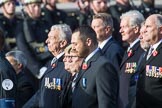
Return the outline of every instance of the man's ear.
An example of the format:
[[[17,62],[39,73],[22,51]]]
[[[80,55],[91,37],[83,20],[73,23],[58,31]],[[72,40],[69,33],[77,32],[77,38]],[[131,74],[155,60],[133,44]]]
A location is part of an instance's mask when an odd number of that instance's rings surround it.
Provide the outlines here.
[[[111,32],[109,31],[112,31],[112,28],[110,26],[106,26],[105,29],[105,31],[107,34]]]
[[[140,29],[137,25],[135,28],[134,26],[134,32],[137,33],[141,30]]]
[[[22,69],[23,68],[23,64],[19,63],[18,64],[18,69]]]
[[[66,47],[67,43],[67,41],[66,40],[62,40],[60,43],[60,47],[62,48]]]
[[[92,42],[93,41],[89,38],[87,38],[86,41],[87,46],[91,46]]]

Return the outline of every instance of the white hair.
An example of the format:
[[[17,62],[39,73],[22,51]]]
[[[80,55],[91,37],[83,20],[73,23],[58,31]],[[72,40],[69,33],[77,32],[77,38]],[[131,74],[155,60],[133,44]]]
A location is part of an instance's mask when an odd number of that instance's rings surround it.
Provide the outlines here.
[[[27,60],[23,52],[18,50],[14,50],[16,51],[11,51],[7,52],[5,56],[7,57],[10,56],[14,58],[14,60],[15,60],[19,63],[23,65],[23,67],[26,67],[27,63]]]
[[[120,19],[124,19],[125,17],[129,17],[130,18],[129,23],[130,26],[137,26],[141,27],[141,22],[142,24],[145,20],[144,16],[138,11],[136,10],[131,10],[127,12],[122,14],[120,18]]]
[[[70,43],[72,32],[70,26],[66,24],[56,24],[58,25],[53,25],[51,28],[51,30],[57,30],[55,29],[59,30],[59,36],[60,40],[67,40],[68,43]]]

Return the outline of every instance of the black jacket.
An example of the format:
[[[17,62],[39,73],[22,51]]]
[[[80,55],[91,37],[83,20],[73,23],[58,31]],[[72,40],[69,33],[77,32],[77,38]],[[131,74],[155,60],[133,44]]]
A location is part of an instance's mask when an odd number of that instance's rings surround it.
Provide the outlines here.
[[[16,99],[16,88],[17,86],[16,73],[11,65],[7,60],[5,57],[4,53],[1,51],[0,52],[0,99],[7,98]]]
[[[137,100],[136,98],[137,104],[137,108],[162,108],[162,93],[161,95],[162,89],[162,64],[161,66],[162,62],[161,58],[162,56],[162,42],[157,48],[156,50],[147,61],[146,59],[148,51],[144,59],[144,65],[141,67],[140,72],[139,79],[137,83]]]
[[[17,98],[16,96],[17,100],[17,107],[15,108],[22,108],[22,107],[34,94],[34,88],[32,84],[32,82],[30,82],[30,81],[26,74],[22,71],[18,74],[17,73],[17,78],[18,82],[17,87]]]
[[[125,52],[120,68],[120,78],[119,83],[120,81],[119,94],[119,108],[125,108],[127,105],[129,100],[128,99],[129,95],[128,97],[128,91],[130,84],[130,80],[133,74],[135,73],[137,66],[138,61],[141,55],[144,51],[140,46],[140,42],[137,42],[132,48],[130,52],[129,53],[128,55],[127,51]]]
[[[72,108],[117,108],[118,86],[119,86],[119,84],[118,75],[116,70],[112,64],[112,63],[107,60],[106,59],[104,56],[101,56],[101,52],[100,50],[94,54],[87,62],[87,66],[84,67],[84,64],[81,70],[78,74],[78,76],[76,80],[76,86],[72,96]]]

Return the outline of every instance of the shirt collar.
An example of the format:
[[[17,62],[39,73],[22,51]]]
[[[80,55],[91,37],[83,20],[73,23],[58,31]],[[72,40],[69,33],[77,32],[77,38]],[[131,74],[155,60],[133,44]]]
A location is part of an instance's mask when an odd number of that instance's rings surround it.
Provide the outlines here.
[[[64,54],[64,52],[61,53],[52,59],[51,64],[55,63],[56,61],[57,60],[63,56]]]
[[[128,51],[138,42],[141,40],[138,38],[132,43],[131,43],[127,50]]]
[[[85,58],[85,62],[87,62],[99,49],[100,48],[97,48]]]
[[[100,44],[98,45],[100,49],[104,49],[103,48],[108,41],[113,37],[111,36],[105,40]]]
[[[130,44],[131,49],[138,41],[139,43],[139,38],[137,38],[134,42]]]
[[[157,49],[157,48],[160,44],[162,42],[162,38],[159,42],[151,46],[154,50]]]

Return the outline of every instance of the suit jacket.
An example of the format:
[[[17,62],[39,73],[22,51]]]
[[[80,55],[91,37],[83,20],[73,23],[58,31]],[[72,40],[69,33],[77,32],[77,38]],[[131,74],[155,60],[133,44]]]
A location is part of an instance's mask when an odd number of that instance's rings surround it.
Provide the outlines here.
[[[139,76],[141,70],[145,64],[145,59],[144,58],[146,54],[146,52],[144,52],[141,56],[138,62],[138,65],[135,72],[131,77],[129,86],[128,91],[128,96],[129,104],[128,102],[127,108],[136,108],[136,96],[137,84]]]
[[[60,102],[61,108],[71,108],[72,106],[72,84],[74,76],[71,76],[65,86],[63,90],[62,91],[61,95],[60,96]]]
[[[60,108],[60,104],[59,97],[65,85],[65,84],[67,81],[70,75],[69,72],[67,72],[64,68],[63,57],[62,57],[59,59],[53,64],[53,68],[52,66],[49,66],[49,67],[45,73],[41,82],[41,87],[40,91],[41,95],[39,103],[39,107],[48,108]]]
[[[22,108],[23,105],[33,96],[34,92],[34,88],[32,84],[32,82],[30,82],[30,81],[26,75],[22,70],[17,76],[18,83],[17,86],[17,98],[16,96],[17,100],[17,107],[15,108]]]
[[[109,61],[104,58],[106,57],[101,56],[101,52],[100,50],[96,53],[90,59],[87,63],[87,68],[84,67],[84,65],[78,75],[78,77],[76,80],[76,85],[75,89],[73,93],[72,100],[72,107],[75,108],[116,108],[117,106],[118,87],[119,85],[117,72],[114,67]]]
[[[39,90],[41,89],[37,90],[37,92],[24,104],[22,108],[39,108],[39,101],[41,92],[40,94],[41,91]]]
[[[153,52],[153,53],[149,59],[147,61],[146,59],[147,53],[146,55],[144,61],[145,59],[145,64],[142,69],[141,69],[139,78],[137,86],[137,100],[136,98],[137,104],[137,108],[162,108],[162,85],[162,59],[161,61],[162,53],[162,42],[157,48],[155,52]]]
[[[140,46],[140,42],[138,42],[132,47],[131,51],[132,50],[130,54],[129,53],[129,57],[126,51],[125,53],[120,67],[121,70],[120,73],[119,83],[120,81],[119,92],[119,108],[125,108],[128,103],[128,90],[130,83],[130,79],[133,74],[134,74],[137,67],[137,64],[139,59],[141,55],[144,51],[143,50]]]
[[[60,99],[59,99],[61,92],[63,89],[70,75],[69,72],[68,72],[64,69],[63,56],[57,60],[54,64],[48,66],[48,68],[43,77],[41,80],[41,83],[40,88],[34,96],[25,104],[23,108],[38,108],[36,107],[43,108],[60,108]]]
[[[123,49],[117,42],[114,38],[111,38],[105,45],[102,50],[103,55],[108,59],[111,61],[112,61],[112,62],[116,67],[119,71],[120,69],[120,64],[121,64],[124,53],[124,50]]]

